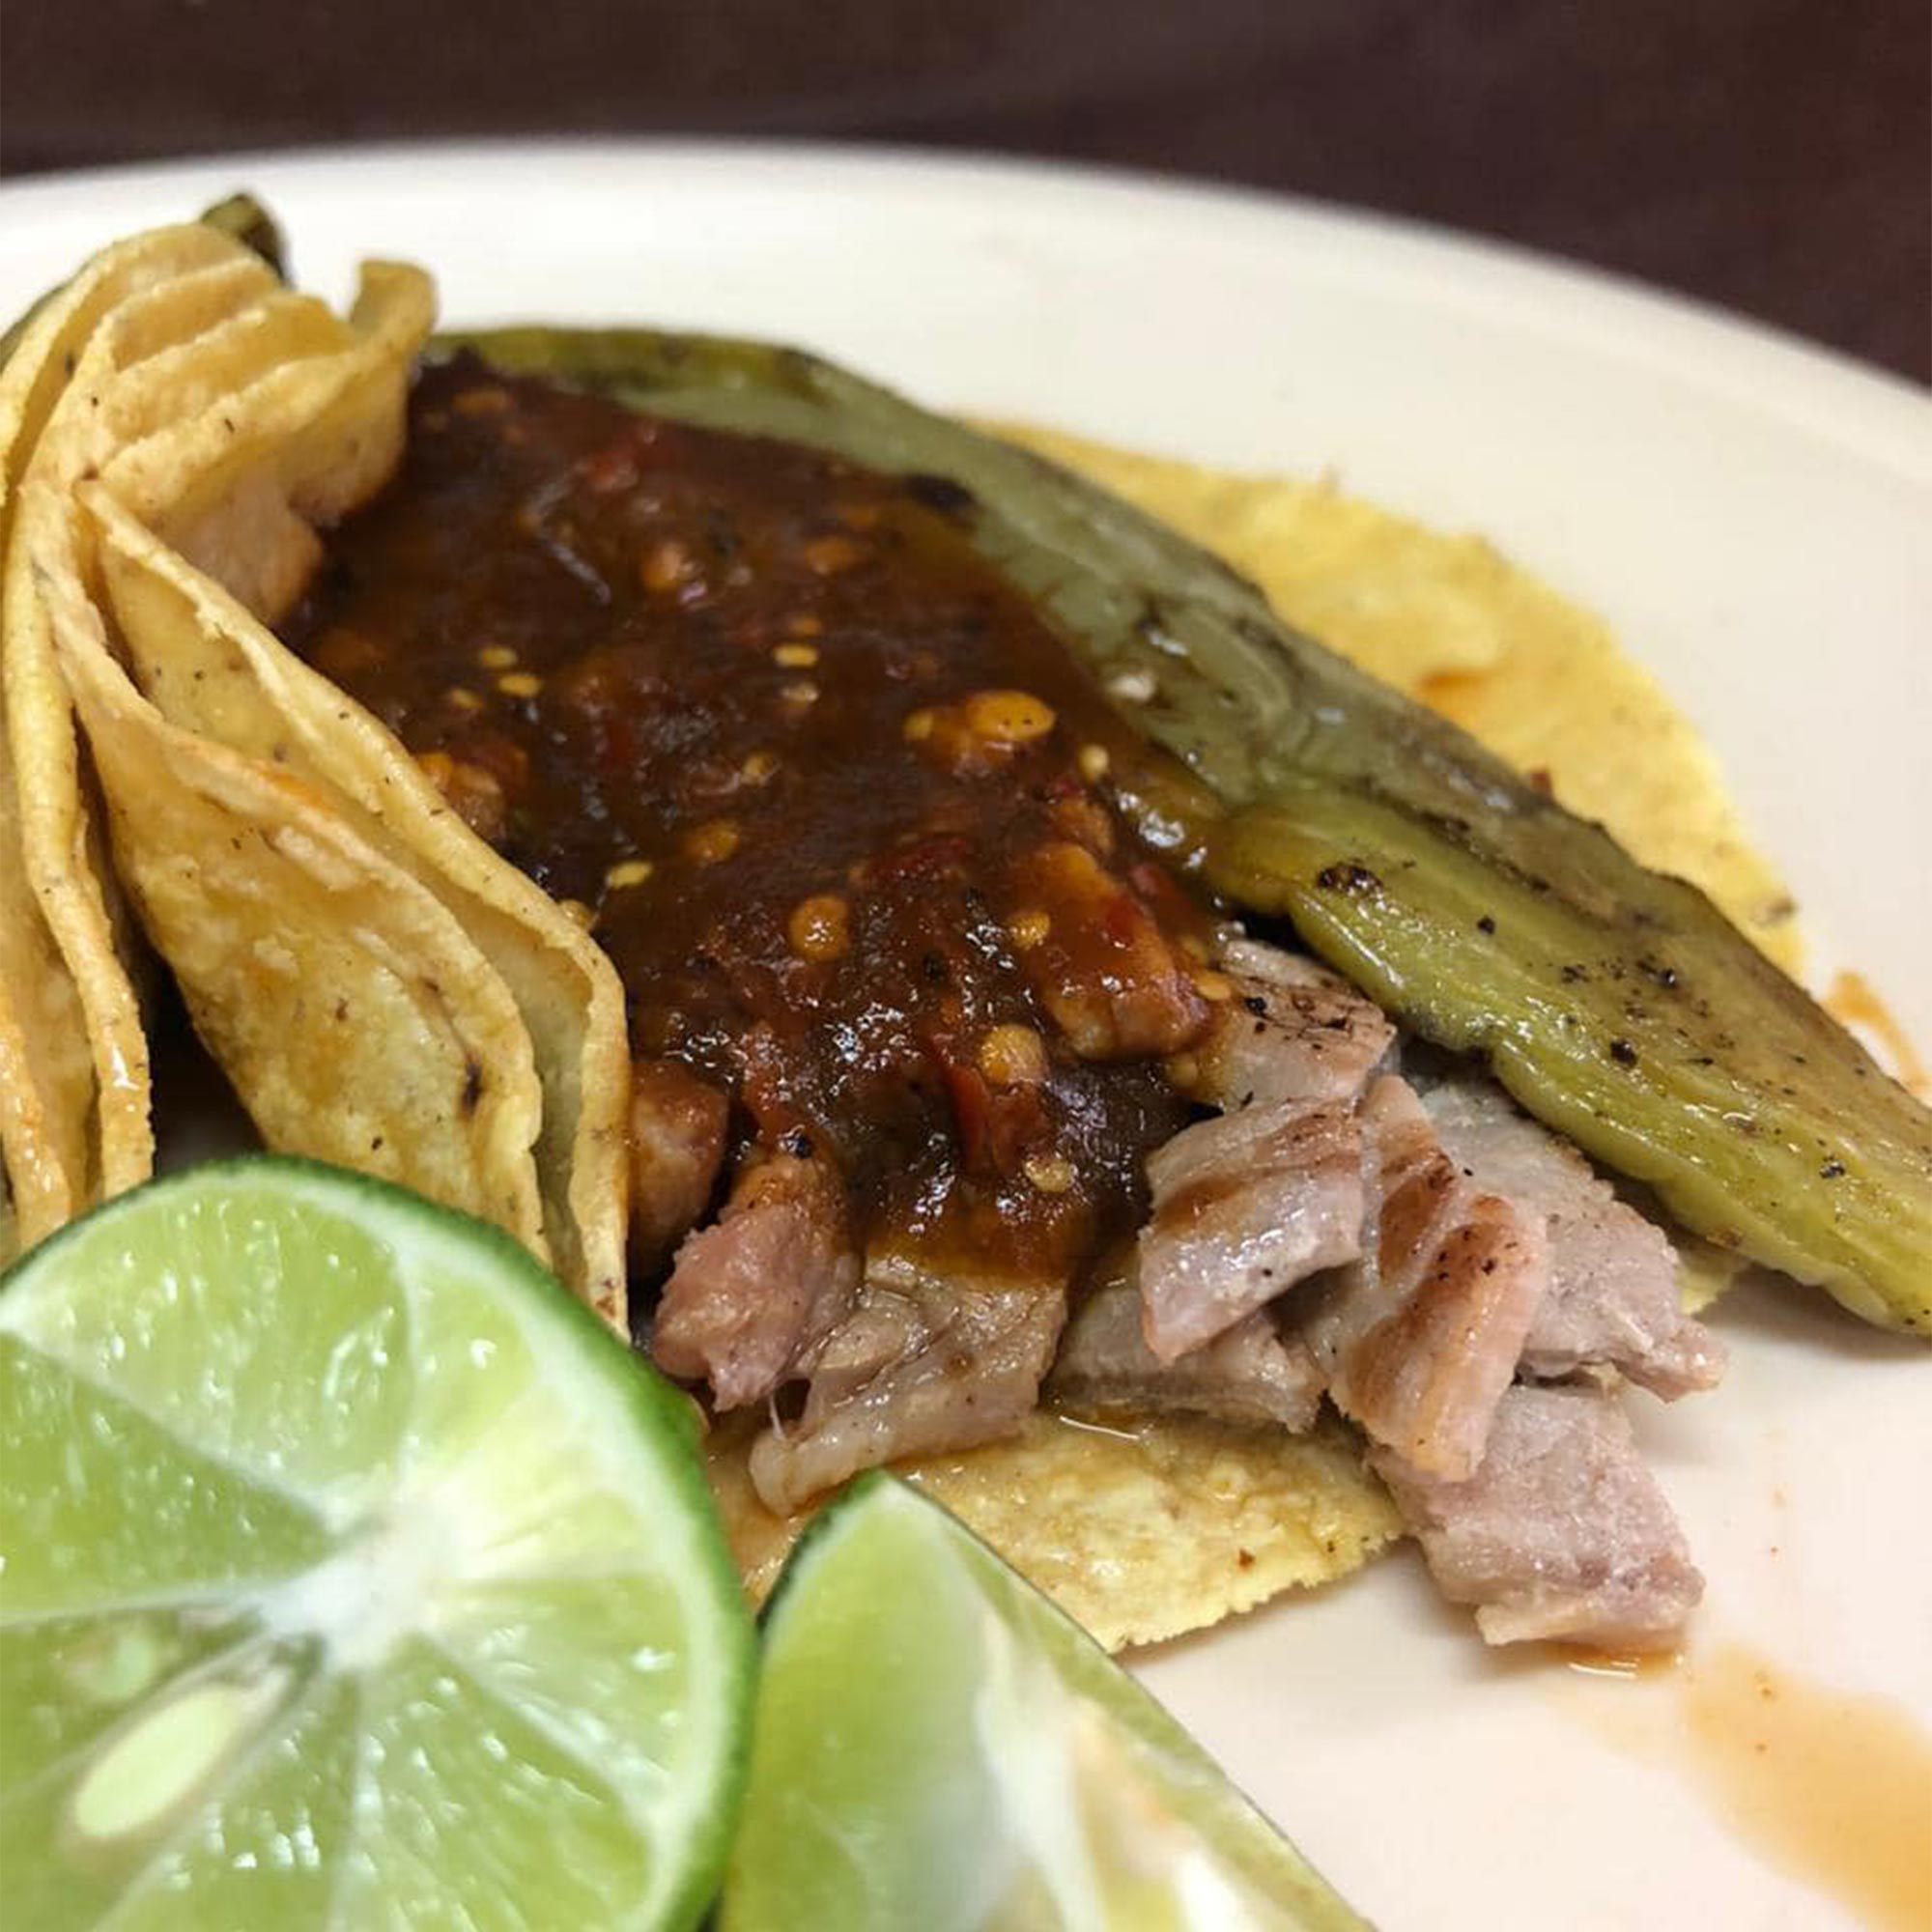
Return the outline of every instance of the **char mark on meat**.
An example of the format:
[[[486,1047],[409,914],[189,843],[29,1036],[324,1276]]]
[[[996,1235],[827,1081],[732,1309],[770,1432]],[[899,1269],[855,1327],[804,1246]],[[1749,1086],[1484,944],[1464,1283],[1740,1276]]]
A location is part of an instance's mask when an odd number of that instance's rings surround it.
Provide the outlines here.
[[[1455,1483],[1430,1477],[1385,1448],[1371,1457],[1419,1541],[1437,1585],[1450,1601],[1475,1605],[1478,1627],[1491,1644],[1554,1637],[1615,1649],[1657,1649],[1672,1645],[1704,1586],[1668,1503],[1639,1458],[1628,1419],[1613,1394],[1594,1385],[1513,1387],[1496,1408],[1488,1455],[1473,1478]]]
[[[1532,1378],[1555,1379],[1587,1366],[1610,1366],[1666,1400],[1714,1385],[1722,1374],[1725,1353],[1717,1336],[1682,1312],[1677,1290],[1675,1251],[1662,1232],[1619,1198],[1577,1152],[1520,1111],[1490,1082],[1457,1077],[1425,1090],[1422,1100],[1446,1152],[1478,1185],[1504,1195],[1525,1212],[1541,1216],[1550,1255],[1550,1284],[1526,1341],[1521,1369]]]
[[[1071,1407],[1204,1413],[1236,1423],[1279,1426],[1298,1435],[1313,1426],[1321,1394],[1321,1376],[1312,1356],[1299,1340],[1284,1339],[1266,1310],[1246,1316],[1205,1347],[1167,1364],[1155,1357],[1144,1339],[1139,1290],[1130,1272],[1091,1292],[1070,1320],[1047,1385],[1050,1394]]]
[[[709,1379],[715,1406],[724,1410],[763,1400],[792,1374],[801,1357],[831,1330],[851,1305],[859,1269],[847,1235],[842,1182],[827,1159],[781,1153],[755,1155],[740,1173],[718,1222],[688,1236],[680,1247],[654,1319],[651,1349],[658,1365],[673,1377]]]
[[[1034,1409],[1065,1316],[1065,1292],[1060,1282],[972,1277],[905,1252],[869,1255],[854,1307],[801,1366],[810,1380],[803,1411],[795,1422],[775,1426],[753,1444],[749,1466],[753,1484],[766,1506],[782,1515],[864,1469],[903,1457],[965,1448],[1012,1434]]]
[[[709,1206],[725,1157],[729,1114],[728,1096],[672,1060],[646,1059],[635,1065],[630,1121],[633,1187],[631,1242],[633,1264],[639,1273],[654,1274]]]
[[[1170,1362],[1200,1349],[1317,1270],[1348,1262],[1358,1253],[1364,1208],[1360,1133],[1351,1105],[1287,1101],[1223,1115],[1189,1126],[1152,1153],[1147,1163],[1153,1210],[1138,1240],[1138,1267],[1147,1345],[1157,1361]]]
[[[1303,1328],[1339,1406],[1378,1441],[1426,1473],[1453,1481],[1468,1477],[1482,1462],[1492,1416],[1511,1379],[1548,1281],[1548,1249],[1540,1223],[1466,1179],[1444,1152],[1414,1092],[1400,1077],[1382,1076],[1371,1089],[1362,1108],[1370,1189],[1368,1223],[1359,1259],[1325,1279]]]

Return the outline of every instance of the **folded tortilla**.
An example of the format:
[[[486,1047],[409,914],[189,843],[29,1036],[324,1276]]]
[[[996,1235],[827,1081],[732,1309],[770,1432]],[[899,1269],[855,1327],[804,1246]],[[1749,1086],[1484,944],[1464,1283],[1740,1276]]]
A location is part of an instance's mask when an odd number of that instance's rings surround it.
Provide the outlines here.
[[[32,537],[20,506],[30,482],[58,503],[75,475],[131,423],[103,403],[103,392],[122,371],[180,366],[172,352],[273,281],[264,265],[200,223],[136,237],[100,253],[21,323],[0,373],[0,1161],[11,1204],[11,1229],[0,1227],[0,1260],[11,1241],[26,1247],[97,1200],[145,1179],[153,1163],[146,1042],[111,877],[100,860],[96,810],[85,784],[71,705],[25,555]]]
[[[374,265],[347,321],[286,290],[234,243],[219,245],[256,279],[249,302],[214,319],[172,360],[111,373],[99,390],[113,429],[83,436],[55,421],[24,481],[8,591],[77,705],[105,798],[114,867],[195,1020],[269,1144],[384,1175],[506,1226],[621,1328],[627,1169],[622,1122],[627,1088],[621,992],[609,963],[565,913],[468,832],[393,737],[279,646],[267,627],[300,592],[321,552],[317,533],[379,489],[398,461],[409,371],[434,313],[428,280],[412,269]]]

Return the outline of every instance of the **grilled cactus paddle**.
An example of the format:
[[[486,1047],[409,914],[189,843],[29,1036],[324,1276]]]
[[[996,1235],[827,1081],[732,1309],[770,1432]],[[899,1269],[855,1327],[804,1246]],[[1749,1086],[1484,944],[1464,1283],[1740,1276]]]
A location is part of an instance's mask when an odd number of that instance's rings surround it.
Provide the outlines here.
[[[1307,943],[1428,1039],[1482,1055],[1522,1105],[1612,1167],[1652,1186],[1688,1227],[1812,1284],[1877,1324],[1932,1334],[1932,1117],[1690,886],[1651,872],[1452,726],[1284,625],[1251,585],[1172,531],[1082,480],[803,354],[772,346],[640,330],[574,331],[530,327],[454,337],[504,370],[547,372],[669,416],[811,444],[874,468],[917,474],[1005,573],[1058,619],[1069,641],[1147,736],[1180,757],[1208,789],[1151,802],[1215,888],[1245,908],[1288,917]]]

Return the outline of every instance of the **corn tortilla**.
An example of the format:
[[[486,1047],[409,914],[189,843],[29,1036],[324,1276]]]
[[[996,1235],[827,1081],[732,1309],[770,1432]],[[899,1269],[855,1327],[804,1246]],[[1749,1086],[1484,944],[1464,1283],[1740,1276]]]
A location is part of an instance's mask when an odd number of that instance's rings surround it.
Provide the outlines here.
[[[409,364],[434,312],[426,279],[411,270],[374,270],[350,324],[281,289],[256,263],[257,298],[183,342],[131,360],[80,357],[73,420],[55,411],[23,482],[7,593],[25,618],[10,637],[46,634],[85,723],[113,829],[115,874],[131,893],[149,934],[181,981],[191,1013],[270,1143],[384,1174],[500,1223],[548,1259],[533,1156],[545,1107],[527,1033],[511,993],[453,915],[389,856],[371,849],[327,791],[301,781],[279,744],[247,748],[176,726],[128,681],[101,618],[98,520],[89,494],[164,522],[184,550],[233,569],[242,592],[266,608],[298,592],[320,550],[312,526],[336,519],[383,483],[398,459]]]
[[[281,646],[267,627],[301,590],[321,551],[317,532],[384,481],[398,455],[402,384],[432,314],[429,285],[415,270],[372,265],[355,311],[329,359],[278,369],[223,405],[216,417],[187,417],[117,456],[81,494],[101,543],[101,582],[137,684],[169,722],[307,781],[358,836],[438,895],[508,988],[530,1038],[542,1094],[533,1155],[541,1196],[544,1247],[563,1277],[621,1331],[628,1170],[623,1120],[628,1091],[622,992],[606,956],[546,895],[475,838],[386,728]],[[295,1117],[263,1123],[270,1138],[287,1145],[301,1128]],[[243,1090],[259,1121],[266,1110]]]
[[[623,1121],[626,1053],[622,990],[606,956],[542,892],[479,841],[380,724],[285,649],[216,583],[199,576],[103,490],[89,496],[101,536],[102,583],[139,683],[164,717],[320,786],[367,841],[437,893],[508,986],[530,1035],[542,1090],[542,1119],[534,1151],[548,1244],[556,1269],[614,1325],[622,1329],[628,1168]]]
[[[109,651],[99,614],[71,578],[44,567],[38,580],[106,798],[114,863],[151,939],[176,974],[195,1025],[273,1143],[410,1184],[434,1199],[498,1223],[542,1256],[541,1216],[528,1153],[540,1105],[538,1083],[514,1002],[444,908],[406,873],[359,841],[320,794],[292,777],[169,724],[140,695]]]
[[[0,1256],[37,1241],[104,1195],[143,1179],[153,1165],[146,1043],[112,881],[99,857],[95,812],[85,791],[70,700],[54,660],[43,614],[30,589],[16,510],[24,478],[48,472],[42,449],[50,425],[76,421],[94,385],[119,367],[149,359],[204,327],[268,279],[264,270],[198,223],[136,237],[104,250],[22,322],[0,374],[0,1165],[10,1205]]]
[[[1350,1432],[1330,1418],[1302,1437],[1194,1416],[1080,1419],[1042,1409],[1010,1441],[896,1464],[897,1471],[945,1504],[1110,1650],[1154,1642],[1212,1625],[1289,1589],[1323,1583],[1353,1570],[1403,1533],[1393,1503],[1365,1466]],[[781,1520],[759,1502],[746,1472],[747,1431],[735,1423],[719,1431],[708,1446],[707,1465],[733,1548],[753,1599],[761,1603],[810,1513]]]

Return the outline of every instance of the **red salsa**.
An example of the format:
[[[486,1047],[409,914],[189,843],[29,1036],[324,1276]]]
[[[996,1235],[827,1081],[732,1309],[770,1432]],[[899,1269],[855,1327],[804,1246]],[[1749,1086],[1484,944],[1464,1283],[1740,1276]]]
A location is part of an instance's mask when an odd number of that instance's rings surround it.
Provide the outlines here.
[[[862,1237],[968,1244],[984,1261],[1066,1279],[1145,1216],[1142,1157],[1188,1117],[1162,1065],[1199,1037],[1216,993],[1209,917],[1133,833],[1119,788],[1151,759],[1040,615],[972,547],[962,492],[939,479],[876,474],[809,448],[641,415],[609,400],[457,359],[419,376],[404,467],[385,494],[333,533],[325,569],[284,634],[295,648],[385,720],[477,832],[588,923],[625,982],[639,1065],[678,1067],[730,1097],[728,1151],[809,1147],[837,1163]]]

